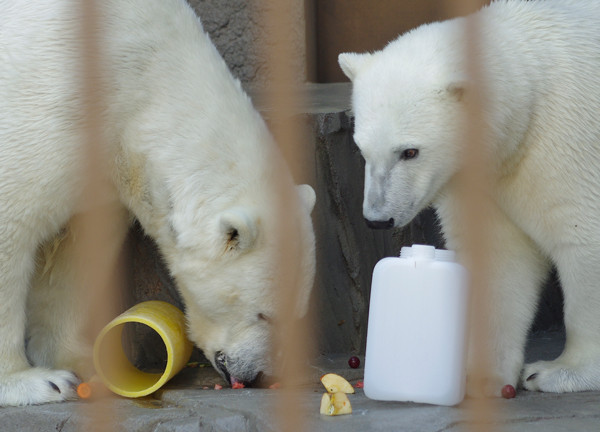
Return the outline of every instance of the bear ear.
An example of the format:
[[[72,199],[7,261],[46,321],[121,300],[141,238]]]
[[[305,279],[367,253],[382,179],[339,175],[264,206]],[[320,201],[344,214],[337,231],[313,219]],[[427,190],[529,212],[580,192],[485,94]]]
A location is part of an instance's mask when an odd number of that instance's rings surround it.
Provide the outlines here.
[[[358,72],[367,64],[371,61],[372,55],[368,53],[361,54],[357,53],[341,53],[338,57],[338,62],[342,70],[347,77],[352,81],[354,80]]]
[[[223,213],[220,217],[219,226],[221,237],[225,245],[225,252],[236,251],[245,251],[251,248],[254,244],[258,235],[258,231],[257,218],[250,212],[246,209],[242,208],[233,208]]]
[[[310,215],[314,207],[316,200],[316,194],[312,187],[307,184],[303,184],[296,187],[299,195],[303,204],[305,208]]]

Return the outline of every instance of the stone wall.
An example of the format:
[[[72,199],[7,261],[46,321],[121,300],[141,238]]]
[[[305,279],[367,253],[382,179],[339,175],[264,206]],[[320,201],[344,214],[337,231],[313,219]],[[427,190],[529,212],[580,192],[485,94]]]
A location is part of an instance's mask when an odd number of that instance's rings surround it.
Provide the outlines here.
[[[265,22],[266,15],[269,11],[269,0],[188,0],[189,4],[193,7],[200,17],[205,29],[235,76],[246,86],[256,87],[266,86],[270,79],[270,69],[265,58],[265,51],[272,42],[269,29]],[[305,11],[303,0],[289,0],[291,7],[289,12],[293,17],[294,27],[289,29],[292,39],[293,50],[296,54],[294,60],[298,83],[306,80],[306,56]]]

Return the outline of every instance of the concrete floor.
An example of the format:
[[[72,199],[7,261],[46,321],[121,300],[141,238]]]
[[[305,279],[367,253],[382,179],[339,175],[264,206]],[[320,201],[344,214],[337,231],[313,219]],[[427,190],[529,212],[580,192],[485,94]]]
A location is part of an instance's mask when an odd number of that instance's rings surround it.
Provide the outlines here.
[[[219,432],[254,431],[278,431],[282,430],[274,409],[284,390],[260,389],[214,390],[214,384],[223,382],[210,367],[186,369],[167,386],[150,397],[135,399],[108,397],[95,403],[76,401],[66,403],[17,408],[13,407],[0,408],[0,431],[90,431],[89,411],[93,406],[109,410],[96,421],[97,430],[116,431],[190,432],[203,431]],[[319,414],[320,399],[324,390],[317,378],[324,372],[335,372],[344,376],[352,383],[362,378],[362,369],[350,369],[347,365],[347,354],[318,359],[319,366],[314,368],[310,383],[295,392],[304,422],[301,431],[357,431],[405,431],[426,432],[476,430],[508,432],[600,431],[600,392],[564,394],[549,394],[520,391],[514,400],[494,400],[494,412],[478,429],[474,429],[471,416],[475,401],[468,399],[457,407],[444,407],[419,404],[374,401],[365,397],[361,389],[349,397],[354,411],[351,415],[328,417]],[[547,332],[533,337],[528,350],[528,360],[549,359],[560,353],[565,337],[561,332]]]

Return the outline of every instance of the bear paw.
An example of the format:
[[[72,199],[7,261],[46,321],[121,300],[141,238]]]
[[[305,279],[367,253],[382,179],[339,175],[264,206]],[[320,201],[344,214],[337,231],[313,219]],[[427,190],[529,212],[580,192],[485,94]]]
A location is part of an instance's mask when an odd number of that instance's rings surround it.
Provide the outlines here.
[[[59,402],[72,399],[76,399],[76,388],[80,381],[73,373],[66,371],[35,368],[25,370],[9,374],[0,374],[0,406],[12,406],[42,404],[52,402]]]
[[[534,391],[553,392],[558,393],[596,390],[600,389],[600,371],[599,364],[591,365],[573,365],[561,360],[555,360],[553,361],[541,361],[526,365],[523,372],[522,379],[523,387],[528,390]]]

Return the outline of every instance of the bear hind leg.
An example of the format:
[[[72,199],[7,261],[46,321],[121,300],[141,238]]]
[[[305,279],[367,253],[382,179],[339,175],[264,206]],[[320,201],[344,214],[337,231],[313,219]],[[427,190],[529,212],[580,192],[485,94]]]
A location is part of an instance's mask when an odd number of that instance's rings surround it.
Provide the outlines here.
[[[557,261],[558,268],[563,288],[565,323],[567,338],[563,353],[554,361],[541,361],[526,365],[522,375],[523,386],[529,390],[560,393],[565,392],[600,390],[600,291],[597,285],[600,280],[600,268],[595,260],[600,254],[600,250],[585,254],[580,251]],[[582,256],[591,257],[587,262]]]

